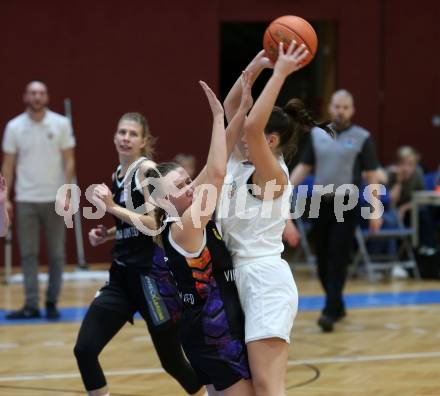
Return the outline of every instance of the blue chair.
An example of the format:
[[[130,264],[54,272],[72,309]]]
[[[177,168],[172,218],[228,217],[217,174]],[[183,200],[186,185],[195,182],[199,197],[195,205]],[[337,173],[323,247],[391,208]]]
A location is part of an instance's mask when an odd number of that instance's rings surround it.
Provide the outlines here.
[[[424,174],[424,181],[426,190],[433,191],[431,190],[435,190],[436,185],[438,181],[438,179],[437,181],[438,176],[437,172],[432,172]]]

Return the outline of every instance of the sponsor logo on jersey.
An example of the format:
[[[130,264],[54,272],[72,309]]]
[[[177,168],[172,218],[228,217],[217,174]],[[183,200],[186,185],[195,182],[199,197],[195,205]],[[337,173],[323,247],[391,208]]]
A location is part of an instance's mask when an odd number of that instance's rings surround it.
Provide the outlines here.
[[[183,293],[182,299],[184,303],[188,303],[189,304],[194,305],[195,299],[194,300],[194,295],[191,293],[185,293],[184,295]]]
[[[213,232],[213,233],[218,240],[222,240],[222,238],[215,227],[212,228]]]
[[[159,292],[156,284],[154,280],[148,276],[142,276],[143,281],[142,284],[144,293],[152,321],[155,326],[162,324],[170,320],[170,315],[168,310]]]
[[[229,198],[231,198],[235,195],[237,188],[237,182],[234,180],[231,184],[230,190],[229,193]]]
[[[124,228],[116,231],[116,232],[115,236],[116,240],[128,239],[130,238],[137,237],[139,234],[139,230],[135,227],[127,227],[129,228]]]
[[[227,282],[230,282],[235,281],[235,269],[232,269],[224,271],[225,278]]]

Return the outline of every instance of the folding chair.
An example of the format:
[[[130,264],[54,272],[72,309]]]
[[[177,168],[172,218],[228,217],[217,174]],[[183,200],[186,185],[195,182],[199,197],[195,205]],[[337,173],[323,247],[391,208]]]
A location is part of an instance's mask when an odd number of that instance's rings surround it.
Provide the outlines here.
[[[399,265],[404,268],[413,270],[414,275],[416,279],[420,279],[420,275],[412,248],[411,239],[414,232],[412,228],[405,227],[397,217],[398,224],[397,228],[383,229],[376,232],[372,232],[368,229],[363,229],[358,226],[356,230],[355,236],[358,246],[358,250],[354,260],[354,268],[357,273],[360,268],[359,263],[362,262],[364,264],[368,279],[371,281],[377,280],[377,276],[376,271],[391,270],[394,265]],[[400,241],[400,245],[395,254],[370,254],[367,248],[367,242],[371,240],[390,240],[393,239]],[[404,255],[406,256],[404,260],[400,259]]]

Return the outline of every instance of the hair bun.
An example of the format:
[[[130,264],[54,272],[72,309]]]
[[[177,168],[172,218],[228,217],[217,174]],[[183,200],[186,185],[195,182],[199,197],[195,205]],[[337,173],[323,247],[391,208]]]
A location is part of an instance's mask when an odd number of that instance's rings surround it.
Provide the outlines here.
[[[302,100],[298,98],[294,98],[289,100],[286,104],[283,109],[289,116],[295,119],[302,118],[301,115],[305,110],[305,108],[304,104]]]

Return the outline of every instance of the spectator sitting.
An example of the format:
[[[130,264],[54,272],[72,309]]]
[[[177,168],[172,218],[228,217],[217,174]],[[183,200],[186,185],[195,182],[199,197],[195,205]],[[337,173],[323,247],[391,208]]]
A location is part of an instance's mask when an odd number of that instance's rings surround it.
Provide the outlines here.
[[[396,209],[399,216],[406,226],[410,226],[410,210],[412,207],[412,192],[425,190],[425,186],[423,173],[419,165],[420,156],[411,146],[402,146],[397,151],[395,164],[388,168],[388,173],[389,177],[388,184],[392,204]],[[420,237],[421,245],[419,249],[419,254],[430,255],[436,254],[436,246],[434,225],[431,218],[431,208],[427,206],[419,208]]]

